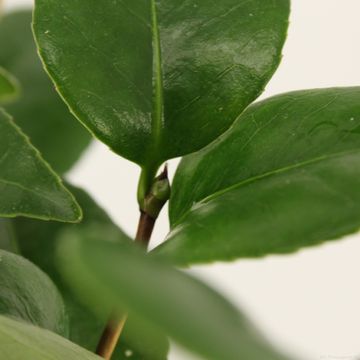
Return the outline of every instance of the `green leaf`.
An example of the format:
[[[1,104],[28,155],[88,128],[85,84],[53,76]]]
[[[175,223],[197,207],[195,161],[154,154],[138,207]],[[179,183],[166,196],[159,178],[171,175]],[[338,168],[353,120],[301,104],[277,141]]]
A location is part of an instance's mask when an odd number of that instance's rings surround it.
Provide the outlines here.
[[[188,1],[168,0],[99,1],[95,0],[36,0],[34,19],[34,31],[40,54],[50,75],[62,96],[80,121],[98,138],[109,146],[117,153],[139,164],[148,170],[153,170],[165,160],[195,151],[212,141],[227,129],[235,119],[261,92],[278,65],[288,23],[289,0],[275,0],[268,2],[260,0],[230,0],[222,1],[192,0]]]
[[[132,315],[127,321],[119,342],[113,355],[112,360],[137,360],[166,360],[170,347],[169,342],[164,332]]]
[[[17,255],[1,250],[0,251],[0,314],[30,323],[57,333],[64,336],[68,335],[68,320],[62,298],[56,287],[46,274],[27,260]]]
[[[82,215],[81,210],[73,197],[63,185],[59,177],[54,173],[46,162],[41,157],[38,151],[30,144],[29,140],[13,122],[11,118],[5,112],[0,109],[0,195],[1,199],[0,206],[0,217],[7,217],[24,216],[46,220],[53,220],[71,222],[76,222],[80,220]]]
[[[19,85],[16,79],[9,73],[4,69],[0,66],[0,101],[1,103],[5,103],[13,100],[18,96],[19,90]]]
[[[156,251],[179,264],[188,264],[292,252],[303,247],[315,245],[327,240],[336,239],[360,229],[360,88],[336,88],[330,89],[302,91],[280,95],[253,105],[244,113],[227,133],[205,149],[184,159],[178,169],[174,182],[170,210],[172,228],[167,241]]]
[[[15,253],[18,253],[19,251],[18,245],[13,226],[11,219],[0,218],[0,249]]]
[[[13,220],[13,226],[21,254],[36,264],[49,275],[58,287],[64,299],[69,316],[70,326],[70,340],[94,352],[107,320],[108,314],[100,320],[89,311],[87,307],[82,304],[63,280],[55,266],[55,240],[59,233],[65,229],[74,227],[79,228],[87,227],[92,224],[99,224],[111,227],[116,231],[120,232],[107,215],[83,190],[68,185],[71,191],[75,195],[84,211],[83,221],[77,225],[73,225],[50,222],[43,222],[22,218]],[[165,360],[169,347],[168,342],[165,336],[152,328],[131,317],[125,326],[121,341],[116,350],[113,360],[125,360],[130,358],[125,355],[132,350],[131,359],[136,360],[152,359],[157,360]]]
[[[7,14],[0,22],[0,64],[13,73],[20,82],[22,91],[19,100],[6,107],[9,113],[13,114],[17,123],[31,139],[34,145],[38,148],[45,158],[60,174],[71,168],[90,141],[90,136],[70,113],[68,109],[56,92],[52,84],[44,70],[37,54],[36,48],[31,29],[31,10],[23,10]],[[11,35],[11,41],[8,40]]]
[[[160,328],[178,342],[208,359],[246,360],[285,359],[269,347],[251,326],[246,318],[223,298],[205,285],[183,273],[163,264],[160,260],[149,257],[139,248],[110,228],[101,226],[93,226],[83,229],[70,229],[60,235],[60,264],[64,275],[72,286],[94,309],[101,312],[104,307],[116,306],[142,317]]]
[[[62,360],[66,359],[71,360],[101,360],[102,358],[85,350],[63,338],[55,334],[48,331],[1,316],[0,317],[0,358],[8,360],[18,360],[22,359],[31,360]]]

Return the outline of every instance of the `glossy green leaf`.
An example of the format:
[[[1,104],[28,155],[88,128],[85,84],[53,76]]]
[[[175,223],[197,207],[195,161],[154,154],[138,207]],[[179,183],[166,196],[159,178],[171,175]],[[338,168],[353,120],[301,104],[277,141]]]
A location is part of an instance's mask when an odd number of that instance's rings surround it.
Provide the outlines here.
[[[1,316],[0,317],[0,358],[6,360],[82,360],[101,360],[102,358],[85,350],[63,338],[51,332],[20,322]]]
[[[187,275],[164,264],[160,260],[149,257],[139,248],[110,228],[95,226],[84,229],[72,229],[63,233],[60,238],[60,262],[63,273],[72,286],[91,306],[100,311],[107,306],[116,306],[142,317],[162,329],[178,342],[208,359],[246,360],[284,359],[284,357],[271,349],[249,323],[247,319],[223,298],[205,285]]]
[[[19,256],[6,251],[0,250],[0,314],[30,323],[57,333],[64,336],[68,335],[68,320],[63,301],[59,292],[49,277],[38,268],[27,260]]]
[[[0,22],[0,64],[16,76],[20,83],[22,91],[19,100],[6,106],[9,113],[13,114],[17,123],[31,139],[32,143],[38,148],[45,158],[59,173],[63,173],[71,167],[89,143],[90,139],[89,135],[70,113],[68,109],[56,92],[52,84],[44,70],[37,54],[36,48],[31,29],[31,10],[23,10],[7,14]]]
[[[5,103],[15,99],[18,95],[19,91],[19,85],[16,79],[9,73],[4,69],[0,66],[0,101],[1,103]]]
[[[108,317],[98,320],[77,298],[59,274],[55,264],[55,240],[59,233],[67,228],[83,228],[95,223],[112,227],[116,231],[121,232],[112,222],[105,212],[83,191],[68,184],[71,191],[76,197],[84,211],[83,221],[77,225],[64,224],[52,222],[43,222],[22,218],[13,220],[13,226],[21,254],[36,264],[53,279],[63,296],[69,316],[70,324],[70,340],[94,352]],[[136,360],[165,360],[169,346],[166,337],[152,328],[131,317],[126,324],[121,341],[116,350],[113,360],[125,360],[130,358],[126,356],[130,350],[132,354],[131,359]]]
[[[230,0],[222,1],[192,0],[188,1],[168,0],[99,1],[95,0],[35,0],[34,30],[41,56],[60,93],[81,122],[97,137],[119,154],[149,169],[155,168],[164,160],[195,151],[208,144],[228,128],[235,119],[261,92],[278,65],[288,23],[289,0],[275,0],[267,2],[260,0]]]
[[[31,144],[29,140],[13,122],[11,118],[5,112],[0,109],[0,195],[1,199],[0,204],[0,217],[9,217],[24,216],[46,220],[53,220],[71,222],[78,222],[81,218],[81,210],[73,197],[63,185],[59,177],[54,173],[46,162],[42,159],[40,154]]]
[[[167,241],[157,251],[180,264],[186,264],[222,260],[231,260],[240,257],[254,257],[277,253],[288,253],[305,246],[310,246],[355,232],[360,228],[360,88],[337,88],[303,91],[280,95],[253,105],[244,113],[227,133],[205,149],[184,159],[180,165],[174,181],[170,210],[172,228]]]

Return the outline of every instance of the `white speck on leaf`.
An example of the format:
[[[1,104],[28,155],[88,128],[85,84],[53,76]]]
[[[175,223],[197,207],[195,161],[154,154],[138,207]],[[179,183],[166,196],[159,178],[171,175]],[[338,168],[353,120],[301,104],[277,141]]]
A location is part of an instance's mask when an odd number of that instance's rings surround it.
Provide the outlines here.
[[[354,121],[355,119],[356,118],[352,117],[351,116],[350,121]]]
[[[129,349],[125,351],[125,356],[127,357],[131,357],[133,355],[133,351]]]

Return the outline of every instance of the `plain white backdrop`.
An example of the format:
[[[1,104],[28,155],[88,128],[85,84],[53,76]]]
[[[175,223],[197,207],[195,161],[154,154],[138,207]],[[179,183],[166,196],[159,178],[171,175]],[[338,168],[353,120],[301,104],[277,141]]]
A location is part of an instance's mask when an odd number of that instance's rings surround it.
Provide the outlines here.
[[[320,359],[355,360],[360,354],[359,326],[360,322],[360,286],[358,278],[360,271],[360,236],[356,235],[343,240],[304,250],[294,255],[269,257],[264,260],[248,260],[193,268],[190,272],[203,279],[227,296],[231,301],[248,314],[274,343],[299,359],[314,360]],[[360,85],[360,0],[292,0],[292,12],[289,33],[282,64],[261,98],[292,90],[309,88]],[[138,212],[135,196],[139,171],[138,167],[112,153],[102,144],[95,141],[68,177],[72,182],[87,189],[125,231],[134,236],[138,218]],[[167,216],[165,211],[158,222],[152,246],[162,240],[168,231]],[[184,360],[197,359],[175,346],[170,355],[170,360]],[[32,0],[3,0],[7,9],[31,4]],[[173,175],[177,163],[176,159],[170,162],[170,170]]]

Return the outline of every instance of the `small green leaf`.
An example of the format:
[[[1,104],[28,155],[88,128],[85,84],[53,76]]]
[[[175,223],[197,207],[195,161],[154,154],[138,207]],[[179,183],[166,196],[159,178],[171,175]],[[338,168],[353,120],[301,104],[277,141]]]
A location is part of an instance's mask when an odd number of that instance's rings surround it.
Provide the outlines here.
[[[64,275],[72,286],[94,309],[101,312],[104,307],[116,306],[142,317],[160,328],[178,342],[208,359],[246,360],[276,360],[285,358],[270,348],[249,323],[247,319],[223,298],[205,285],[183,273],[164,264],[158,259],[151,258],[125,237],[107,227],[94,226],[83,229],[70,229],[60,235],[60,264]]]
[[[21,254],[37,265],[52,278],[59,289],[64,299],[69,316],[70,326],[70,340],[94,352],[104,327],[109,313],[102,319],[95,317],[77,298],[59,274],[55,266],[55,240],[59,233],[67,228],[79,228],[86,227],[92,224],[99,224],[111,227],[116,231],[120,232],[107,215],[85,192],[68,184],[69,189],[76,197],[84,211],[84,218],[80,224],[74,225],[52,222],[44,222],[23,218],[13,219],[13,226]],[[112,360],[123,360],[130,359],[126,355],[130,349],[132,353],[131,359],[136,360],[150,359],[159,360],[165,360],[170,346],[165,336],[152,328],[131,317],[125,326],[121,341],[116,350]]]
[[[93,134],[119,154],[139,164],[147,170],[153,170],[165,160],[192,152],[201,148],[223,133],[243,110],[259,95],[279,64],[281,51],[286,35],[289,11],[289,0],[275,0],[267,2],[260,0],[230,0],[222,1],[192,0],[188,1],[166,0],[99,1],[95,0],[37,0],[34,15],[34,31],[43,61],[59,92],[77,117]]]
[[[10,217],[23,216],[47,220],[54,220],[68,222],[78,222],[81,218],[81,210],[73,197],[63,185],[59,177],[54,173],[46,162],[41,157],[38,151],[30,144],[29,140],[13,122],[11,118],[4,111],[0,109],[0,134],[1,138],[0,145],[0,217]]]
[[[101,360],[102,358],[85,350],[65,339],[51,332],[20,322],[1,316],[0,317],[0,358],[8,360],[65,360]]]
[[[303,247],[315,245],[327,240],[336,239],[360,229],[360,88],[336,88],[329,89],[302,91],[280,95],[253,105],[244,113],[227,133],[205,149],[184,159],[178,169],[174,182],[170,210],[172,228],[167,241],[156,251],[180,264],[188,264],[292,252]]]
[[[57,333],[65,337],[68,333],[68,320],[63,301],[59,292],[47,275],[34,265],[20,256],[1,250],[0,251],[0,314],[30,323]]]
[[[55,90],[43,68],[37,53],[31,29],[31,9],[7,13],[0,21],[0,64],[13,73],[21,84],[21,95],[18,100],[6,106],[7,111],[13,115],[16,122],[30,138],[32,142],[40,151],[55,170],[61,174],[70,169],[89,143],[91,138],[88,134],[72,115]]]
[[[3,104],[10,101],[14,100],[18,95],[19,91],[19,85],[16,79],[9,73],[4,69],[0,66],[0,102]]]

